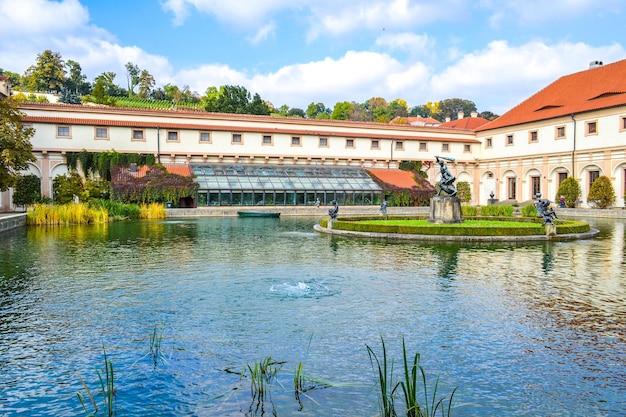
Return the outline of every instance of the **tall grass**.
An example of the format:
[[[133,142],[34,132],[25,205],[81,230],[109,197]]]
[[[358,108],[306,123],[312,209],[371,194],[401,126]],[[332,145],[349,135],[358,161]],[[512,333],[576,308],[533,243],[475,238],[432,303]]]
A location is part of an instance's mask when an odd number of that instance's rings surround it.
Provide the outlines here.
[[[107,357],[106,351],[103,345],[105,369],[103,377],[100,371],[96,371],[102,392],[103,398],[104,415],[111,417],[116,414],[115,402],[116,398],[116,393],[114,381],[114,371],[112,362]],[[87,417],[90,417],[98,415],[99,408],[94,396],[82,377],[79,374],[78,376],[84,388],[94,412],[90,412],[84,397],[82,393],[78,392],[77,396],[85,412]]]
[[[162,204],[158,203],[152,203],[148,204],[141,204],[140,206],[139,219],[162,219],[166,217],[166,209]]]
[[[90,207],[95,208],[101,208],[106,209],[110,217],[114,220],[139,219],[140,208],[138,204],[132,204],[124,203],[112,200],[98,199],[94,199],[89,202]]]
[[[249,412],[254,413],[259,413],[264,414],[265,410],[265,403],[268,399],[272,405],[274,415],[275,411],[271,398],[270,390],[283,363],[275,361],[270,357],[262,359],[260,362],[255,362],[253,366],[247,364],[247,370],[242,375],[249,376],[252,401],[250,405]]]
[[[102,208],[90,208],[88,205],[81,203],[76,204],[72,203],[61,205],[36,204],[31,211],[27,212],[27,224],[34,225],[56,225],[79,224],[85,224],[106,223],[110,220],[107,210]]]
[[[389,363],[388,361],[385,343],[381,336],[382,352],[382,357],[379,359],[375,352],[367,344],[366,346],[373,369],[378,376],[379,396],[379,409],[381,417],[393,417],[397,416],[394,401],[394,396],[396,387],[393,382],[393,360]]]

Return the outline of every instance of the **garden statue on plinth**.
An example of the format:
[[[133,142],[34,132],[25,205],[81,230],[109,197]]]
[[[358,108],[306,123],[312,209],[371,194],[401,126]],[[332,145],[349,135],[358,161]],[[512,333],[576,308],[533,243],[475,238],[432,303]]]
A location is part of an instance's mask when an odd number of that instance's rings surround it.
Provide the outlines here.
[[[339,207],[338,203],[335,199],[332,203],[334,206],[328,210],[328,213],[330,217],[330,219],[328,223],[328,228],[332,230],[333,221],[337,219],[337,218]]]
[[[436,195],[431,200],[429,223],[458,223],[462,222],[461,204],[460,200],[457,196],[458,192],[454,184],[456,178],[450,171],[445,161],[455,162],[455,158],[435,156],[436,160],[440,166],[441,179],[436,186]]]
[[[537,212],[537,216],[543,219],[542,223],[546,228],[546,234],[551,235],[556,235],[556,228],[554,224],[554,221],[557,217],[556,213],[552,207],[550,207],[550,201],[547,199],[541,199],[542,193],[536,193],[537,202],[535,205]]]

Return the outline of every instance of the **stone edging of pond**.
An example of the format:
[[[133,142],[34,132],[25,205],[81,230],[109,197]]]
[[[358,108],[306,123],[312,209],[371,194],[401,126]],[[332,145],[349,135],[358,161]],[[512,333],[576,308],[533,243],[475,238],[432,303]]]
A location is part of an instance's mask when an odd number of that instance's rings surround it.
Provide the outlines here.
[[[547,235],[511,236],[453,236],[435,235],[413,234],[388,233],[368,232],[361,232],[333,229],[325,228],[316,223],[314,230],[321,233],[343,236],[373,238],[379,239],[402,240],[437,241],[472,242],[517,242],[540,241],[566,241],[595,238],[599,233],[598,229],[592,229],[588,232],[580,233],[555,235],[551,236]]]

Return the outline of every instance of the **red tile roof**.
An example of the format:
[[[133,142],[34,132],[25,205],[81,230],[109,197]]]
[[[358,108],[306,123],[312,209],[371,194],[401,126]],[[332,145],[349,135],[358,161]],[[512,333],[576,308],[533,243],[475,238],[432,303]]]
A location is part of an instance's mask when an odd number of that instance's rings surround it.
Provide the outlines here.
[[[432,125],[436,126],[441,124],[440,121],[430,117],[425,118],[420,116],[412,117],[400,117],[398,116],[389,122],[389,124],[398,124],[421,125],[419,124],[428,125]]]
[[[443,127],[455,128],[460,129],[475,130],[481,126],[489,122],[490,121],[481,117],[465,117],[465,118],[453,120],[449,122],[442,123],[438,126]]]
[[[192,177],[192,172],[190,166],[186,164],[162,164],[166,169],[168,173],[176,174],[187,177]],[[148,166],[139,166],[136,173],[131,173],[129,167],[124,170],[129,173],[138,178],[144,177],[150,167]]]
[[[496,119],[483,125],[475,130],[480,131],[559,117],[606,108],[626,105],[626,59],[610,64],[604,65],[561,77],[537,93]]]
[[[400,188],[408,188],[419,187],[418,183],[414,180],[414,175],[412,172],[408,171],[393,169],[367,169],[370,173],[385,183],[390,184],[396,186]]]

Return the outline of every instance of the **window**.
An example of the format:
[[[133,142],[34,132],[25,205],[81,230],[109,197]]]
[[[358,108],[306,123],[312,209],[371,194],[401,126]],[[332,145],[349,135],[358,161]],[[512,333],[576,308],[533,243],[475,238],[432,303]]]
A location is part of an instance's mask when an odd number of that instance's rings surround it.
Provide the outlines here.
[[[419,145],[419,151],[426,151],[428,150],[427,143],[425,142],[420,142]]]
[[[513,136],[511,133],[510,135],[506,135],[506,145],[508,146],[512,146],[514,143]]]
[[[534,143],[538,142],[538,131],[536,130],[529,132],[529,143]]]
[[[231,139],[231,144],[239,144],[239,145],[243,144],[243,135],[240,133],[233,133]]]
[[[531,176],[531,196],[536,196],[539,192],[540,194],[540,181],[541,177],[539,176]]]
[[[398,150],[404,150],[404,142],[402,141],[396,141],[395,144],[395,149]]]
[[[442,152],[448,152],[449,150],[449,144],[447,143],[443,143],[442,146]]]
[[[66,138],[70,138],[71,136],[71,128],[68,126],[57,126],[57,137]]]
[[[319,140],[319,147],[328,147],[328,138],[322,137],[320,137]]]
[[[354,148],[354,139],[346,139],[346,148]]]
[[[145,133],[143,129],[133,129],[132,132],[131,140],[136,141],[144,141],[145,139]]]
[[[471,146],[472,145],[466,144],[464,146],[464,152],[467,153],[471,152]]]
[[[620,119],[620,131],[626,130],[626,116],[622,116]]]
[[[485,145],[486,148],[492,148],[492,138],[486,138]]]
[[[596,135],[598,134],[598,130],[597,121],[588,121],[590,122],[586,122],[586,130],[585,128],[586,135]]]
[[[294,146],[301,146],[301,138],[296,136],[292,136],[294,137],[291,137],[291,145]]]
[[[372,140],[371,143],[371,149],[380,149],[380,145],[379,140]]]
[[[555,139],[564,139],[565,137],[565,126],[559,126],[555,127]]]
[[[589,171],[589,188],[590,190],[593,183],[594,183],[596,179],[600,176],[600,174],[598,170],[592,170],[594,171]]]
[[[269,135],[263,135],[262,138],[262,145],[273,145],[273,136]]]
[[[108,128],[104,127],[96,127],[95,130],[95,138],[98,139],[108,139]]]
[[[179,132],[177,131],[167,131],[167,141],[170,142],[178,142],[179,140]]]
[[[560,186],[563,181],[568,177],[568,174],[565,172],[562,172],[558,173],[558,185]]]
[[[211,136],[210,132],[200,132],[199,135],[199,141],[202,143],[211,143]]]

